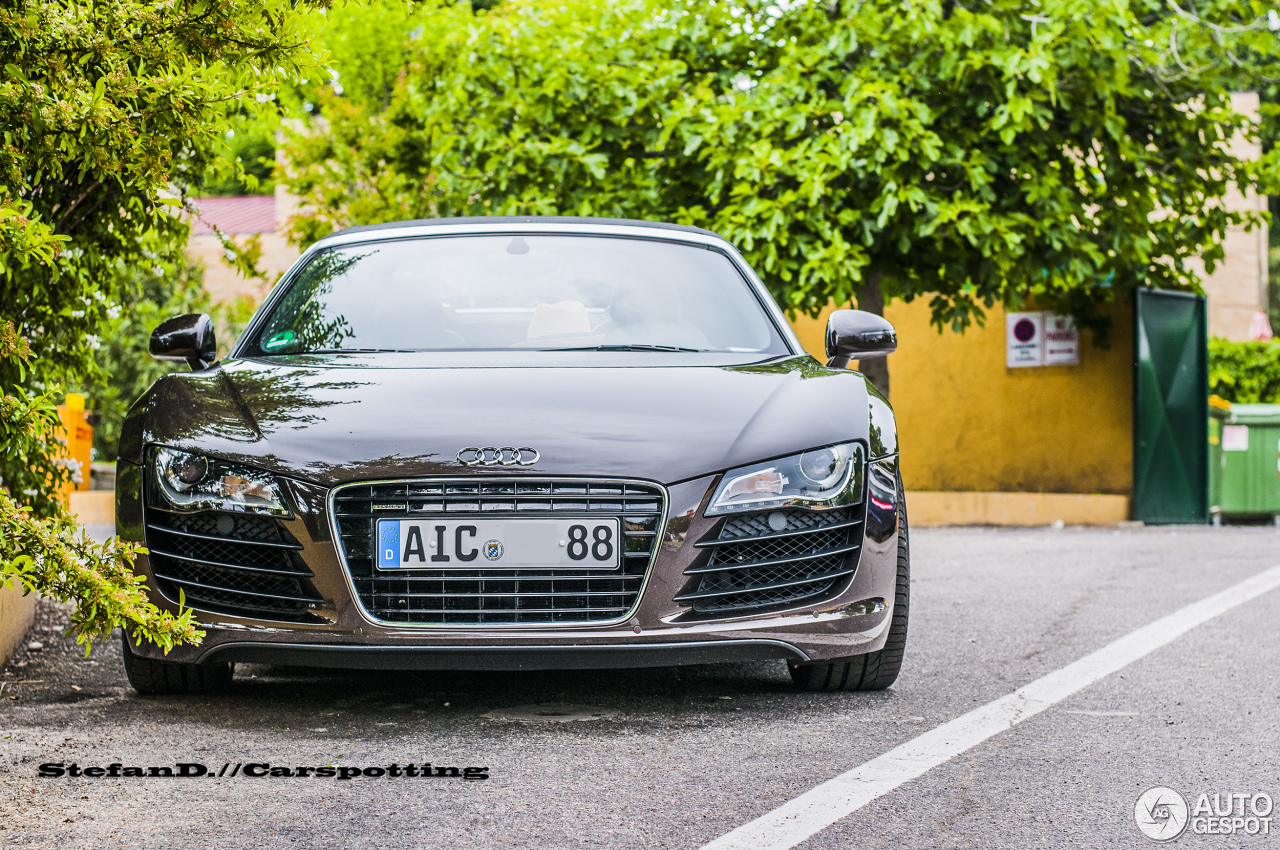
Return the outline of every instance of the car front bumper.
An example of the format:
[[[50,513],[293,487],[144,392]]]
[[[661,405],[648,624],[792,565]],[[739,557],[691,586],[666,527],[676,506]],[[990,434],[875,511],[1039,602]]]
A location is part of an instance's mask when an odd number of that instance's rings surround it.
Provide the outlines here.
[[[196,609],[196,619],[206,634],[199,646],[178,646],[165,655],[149,643],[133,647],[136,654],[186,663],[246,662],[353,668],[497,670],[638,667],[774,659],[804,662],[858,655],[883,648],[892,616],[899,535],[897,526],[864,537],[855,572],[836,595],[768,613],[690,619],[688,607],[673,600],[690,582],[684,570],[698,553],[693,544],[712,533],[719,520],[701,515],[716,479],[715,475],[667,487],[667,513],[660,546],[638,604],[625,621],[611,624],[557,624],[518,626],[436,626],[384,623],[371,618],[357,599],[329,529],[323,488],[297,482],[286,482],[298,515],[283,524],[303,548],[299,554],[314,574],[312,582],[324,601],[314,608],[316,622],[296,623],[246,618]],[[117,530],[125,540],[144,541],[140,467],[121,463],[117,487]],[[150,598],[160,609],[176,612],[179,606],[156,590],[155,580],[148,580]],[[134,571],[150,578],[148,558],[140,555]]]

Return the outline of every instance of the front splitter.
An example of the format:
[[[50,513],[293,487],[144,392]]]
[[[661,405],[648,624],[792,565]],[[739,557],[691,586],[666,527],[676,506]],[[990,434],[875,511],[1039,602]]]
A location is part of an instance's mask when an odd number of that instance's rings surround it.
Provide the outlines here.
[[[356,669],[517,671],[528,670],[638,668],[783,659],[802,663],[811,660],[804,652],[788,642],[771,640],[730,640],[638,645],[585,645],[448,647],[324,645],[238,641],[217,645],[199,659],[200,664],[214,664],[230,662]]]

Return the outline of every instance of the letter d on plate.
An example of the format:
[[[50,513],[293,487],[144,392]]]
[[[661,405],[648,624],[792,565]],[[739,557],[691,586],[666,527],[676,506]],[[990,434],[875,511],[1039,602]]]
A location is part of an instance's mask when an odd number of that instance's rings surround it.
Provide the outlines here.
[[[395,568],[400,566],[400,522],[378,522],[377,563],[379,567],[388,567]]]

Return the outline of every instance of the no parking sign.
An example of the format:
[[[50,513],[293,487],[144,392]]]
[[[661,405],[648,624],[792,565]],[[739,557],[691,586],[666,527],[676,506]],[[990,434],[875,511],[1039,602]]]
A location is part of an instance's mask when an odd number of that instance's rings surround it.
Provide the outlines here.
[[[1079,332],[1072,317],[1039,311],[1006,313],[1006,365],[1010,368],[1025,367],[1079,365]]]
[[[1010,368],[1040,366],[1044,364],[1043,335],[1044,312],[1016,312],[1006,314],[1006,365]]]

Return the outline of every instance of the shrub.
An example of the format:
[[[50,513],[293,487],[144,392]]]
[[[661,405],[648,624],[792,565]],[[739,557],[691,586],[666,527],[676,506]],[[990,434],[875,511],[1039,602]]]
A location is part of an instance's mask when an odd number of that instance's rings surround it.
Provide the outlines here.
[[[95,383],[101,330],[121,304],[132,309],[128,284],[137,269],[180,264],[188,227],[174,212],[194,187],[216,178],[219,169],[245,170],[222,156],[231,114],[270,98],[270,92],[314,62],[308,47],[307,13],[324,0],[238,0],[212,3],[148,2],[141,0],[11,0],[0,5],[0,124],[5,130],[0,156],[0,480],[0,582],[14,581],[49,597],[78,604],[71,621],[80,641],[104,636],[121,624],[164,648],[200,637],[189,610],[175,617],[149,604],[130,568],[136,547],[115,541],[100,545],[89,543],[57,499],[67,468],[52,434],[55,392],[69,385]]]
[[[149,339],[154,328],[166,319],[187,313],[206,312],[213,318],[219,343],[219,356],[225,356],[246,324],[256,304],[247,296],[230,303],[212,303],[202,287],[202,269],[185,263],[174,267],[160,266],[134,273],[126,285],[128,309],[121,309],[104,325],[96,358],[102,377],[100,382],[82,388],[95,414],[93,447],[95,460],[111,461],[116,459],[121,426],[132,404],[161,376],[187,368],[181,364],[156,360],[149,356]]]
[[[1233,342],[1216,337],[1209,340],[1209,376],[1210,392],[1234,403],[1280,403],[1280,339],[1254,342]]]
[[[48,495],[67,477],[60,444],[54,435],[59,427],[52,391],[32,394],[18,387],[0,396],[0,457],[8,468],[20,469],[40,481],[15,481],[11,476],[0,490],[0,586],[18,586],[59,601],[77,603],[70,622],[78,641],[87,645],[93,638],[105,639],[117,625],[167,650],[177,643],[199,641],[205,633],[197,629],[192,610],[184,607],[178,615],[161,611],[144,596],[143,578],[134,575],[131,568],[141,547],[115,538],[101,544],[92,542],[57,500]],[[0,364],[21,373],[28,369],[32,354],[27,341],[17,334],[11,322],[0,322]]]

